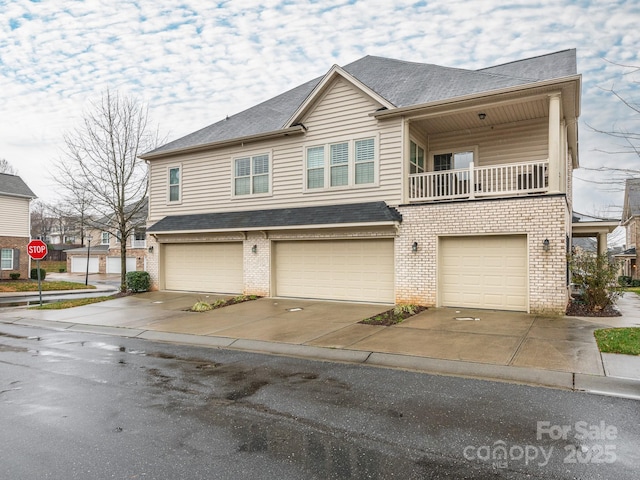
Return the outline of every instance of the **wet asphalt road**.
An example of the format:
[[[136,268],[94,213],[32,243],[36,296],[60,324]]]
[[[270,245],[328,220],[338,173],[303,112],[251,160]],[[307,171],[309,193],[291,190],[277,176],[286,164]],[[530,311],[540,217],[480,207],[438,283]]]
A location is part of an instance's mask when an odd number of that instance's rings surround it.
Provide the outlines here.
[[[0,324],[0,479],[335,479],[506,478],[635,479],[640,465],[640,409],[637,401],[572,392],[408,372],[231,351],[162,344],[141,340]]]

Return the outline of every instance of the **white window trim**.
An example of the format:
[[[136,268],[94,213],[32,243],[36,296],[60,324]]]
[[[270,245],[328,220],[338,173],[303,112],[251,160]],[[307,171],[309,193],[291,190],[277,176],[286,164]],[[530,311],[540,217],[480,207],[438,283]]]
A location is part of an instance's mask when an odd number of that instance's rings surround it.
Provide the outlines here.
[[[166,171],[166,205],[178,205],[182,203],[183,196],[183,192],[184,174],[182,163],[167,166]],[[170,179],[170,171],[173,169],[179,169],[178,200],[170,200],[170,192],[171,188]]]
[[[379,151],[380,147],[379,134],[356,137],[339,138],[329,142],[319,143],[311,143],[303,146],[303,193],[311,193],[373,188],[379,186],[379,170],[380,158]],[[355,157],[355,148],[356,142],[373,138],[374,142],[374,181],[370,183],[359,184],[355,183],[356,166]],[[330,146],[343,143],[348,143],[349,161],[348,159],[349,181],[346,185],[334,186],[330,185],[331,179]],[[309,188],[307,175],[308,171],[307,164],[307,150],[316,147],[324,147],[324,187],[320,188]]]
[[[231,174],[230,195],[232,200],[242,200],[259,198],[270,197],[273,195],[273,149],[268,149],[266,150],[259,150],[234,154],[231,158]],[[268,177],[268,192],[260,193],[251,193],[243,195],[235,195],[235,163],[237,159],[248,158],[250,159],[251,171],[253,170],[253,165],[252,158],[260,155],[267,155],[269,168]],[[249,175],[250,181],[250,188],[253,189],[253,173]]]
[[[14,264],[13,266],[14,257],[14,253],[13,249],[6,248],[2,248],[1,250],[0,248],[0,264],[1,266],[1,262],[2,258],[1,259],[2,252],[6,251],[10,251],[11,252],[11,256],[10,258],[11,262],[11,266],[9,268],[5,267],[0,268],[3,270],[14,270]]]
[[[435,167],[434,164],[434,157],[435,155],[451,153],[452,154],[467,152],[473,152],[473,158],[474,166],[478,166],[478,144],[473,146],[467,146],[451,148],[447,148],[429,151],[428,156],[429,167],[428,171],[433,172]]]
[[[102,231],[100,235],[100,244],[103,245],[110,245],[111,235],[109,232],[103,231]],[[104,239],[105,233],[107,236],[107,240],[105,243]]]

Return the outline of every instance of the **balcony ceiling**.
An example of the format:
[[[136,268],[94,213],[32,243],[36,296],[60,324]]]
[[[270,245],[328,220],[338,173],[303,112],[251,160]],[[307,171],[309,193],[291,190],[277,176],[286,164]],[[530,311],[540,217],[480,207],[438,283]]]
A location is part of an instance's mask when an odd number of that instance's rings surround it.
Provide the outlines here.
[[[484,106],[459,112],[450,113],[446,112],[425,118],[412,120],[411,124],[428,134],[462,131],[497,125],[548,117],[548,99],[541,97],[527,101],[501,104],[489,107]],[[484,120],[479,119],[479,113],[484,113],[486,116]]]

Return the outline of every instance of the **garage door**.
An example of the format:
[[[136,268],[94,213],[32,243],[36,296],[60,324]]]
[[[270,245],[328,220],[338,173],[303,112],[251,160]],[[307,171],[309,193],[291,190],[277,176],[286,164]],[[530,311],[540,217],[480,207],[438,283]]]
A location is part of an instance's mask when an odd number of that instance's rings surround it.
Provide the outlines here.
[[[445,237],[440,239],[439,268],[441,306],[447,306],[522,311],[527,311],[528,295],[527,241],[526,236],[475,236],[473,237]]]
[[[107,257],[106,268],[106,273],[111,274],[121,274],[121,257]],[[126,257],[126,271],[136,271],[136,257]]]
[[[296,241],[275,243],[275,293],[280,296],[373,302],[394,303],[394,251],[392,239],[375,239],[371,240]]]
[[[243,289],[243,248],[240,242],[220,243],[166,244],[163,248],[164,266],[164,278],[165,288],[169,290],[226,293],[241,293]]]
[[[71,256],[71,273],[87,273],[87,258],[80,256]],[[89,257],[89,273],[98,273],[99,269],[99,259],[96,257]]]

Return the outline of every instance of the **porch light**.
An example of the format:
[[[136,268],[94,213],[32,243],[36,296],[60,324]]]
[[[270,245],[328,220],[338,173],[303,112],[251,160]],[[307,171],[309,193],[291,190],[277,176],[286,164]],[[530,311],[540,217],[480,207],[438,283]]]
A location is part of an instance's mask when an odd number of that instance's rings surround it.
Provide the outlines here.
[[[412,247],[412,252],[417,252],[418,248],[418,244],[417,242],[413,242]]]
[[[545,239],[543,242],[543,250],[546,251],[544,252],[549,251],[550,247],[550,243],[548,239]]]
[[[478,114],[478,118],[481,120],[485,120],[486,116],[486,113],[482,113],[484,112]]]
[[[148,251],[151,255],[152,254],[154,250],[154,246],[150,246],[149,248],[148,246]]]
[[[257,245],[254,244],[251,249],[252,253],[256,254],[257,252]]]

